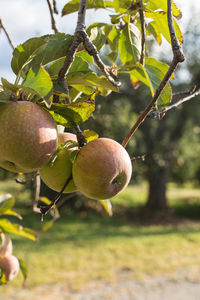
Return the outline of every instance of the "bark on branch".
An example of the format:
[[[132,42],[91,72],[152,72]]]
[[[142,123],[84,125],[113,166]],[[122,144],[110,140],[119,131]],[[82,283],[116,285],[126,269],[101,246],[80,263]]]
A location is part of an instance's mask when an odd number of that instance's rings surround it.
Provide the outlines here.
[[[0,19],[0,30],[1,28],[4,32],[10,45],[12,47],[13,51],[15,47],[7,30],[5,26],[2,21],[2,19]]]
[[[155,118],[162,119],[166,113],[167,112],[172,109],[177,107],[185,102],[190,100],[199,95],[200,95],[200,89],[195,92],[194,92],[188,96],[183,98],[172,104],[162,109],[157,111],[153,111],[149,113],[148,117],[150,118],[154,118],[155,120]]]
[[[47,0],[47,2],[50,14],[51,19],[52,31],[53,29],[55,34],[59,32],[57,28],[56,23],[54,16],[55,9],[56,7],[56,3],[54,2],[52,7],[52,5],[50,1],[51,0]]]
[[[159,97],[166,85],[170,79],[178,64],[184,61],[186,59],[185,58],[180,45],[176,36],[173,24],[172,7],[172,0],[168,0],[168,6],[167,13],[168,25],[170,33],[172,50],[173,54],[173,59],[171,64],[167,72],[156,91],[154,96],[150,103],[147,106],[143,112],[139,116],[136,122],[122,142],[122,146],[126,147],[127,144],[130,139],[135,132],[141,124],[146,118],[156,103]]]

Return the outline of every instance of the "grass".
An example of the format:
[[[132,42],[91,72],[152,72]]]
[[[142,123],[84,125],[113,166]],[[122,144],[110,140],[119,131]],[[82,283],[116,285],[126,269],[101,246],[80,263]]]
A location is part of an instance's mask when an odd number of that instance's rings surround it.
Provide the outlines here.
[[[65,282],[69,288],[80,289],[89,281],[99,279],[111,282],[120,277],[127,278],[134,278],[142,280],[149,275],[156,275],[165,273],[172,274],[178,269],[184,267],[193,267],[200,263],[199,249],[200,245],[200,191],[190,187],[181,188],[170,184],[168,193],[170,205],[179,217],[180,222],[170,223],[162,225],[159,223],[146,226],[135,222],[123,215],[114,215],[112,218],[89,212],[82,218],[78,212],[69,213],[61,212],[62,216],[48,232],[40,232],[41,221],[39,215],[31,213],[25,208],[23,224],[36,229],[39,235],[39,242],[35,243],[24,238],[14,236],[13,241],[15,254],[26,262],[29,272],[27,284],[30,288],[39,284]],[[144,184],[140,186],[131,186],[113,200],[113,203],[133,209],[144,203],[148,187]],[[27,191],[23,192],[23,187],[17,185],[17,191],[13,187],[13,183],[0,184],[0,191],[9,192],[11,187],[16,198],[20,197],[20,203],[30,196]],[[5,292],[14,287],[21,287],[20,282],[21,278],[17,278],[13,283],[0,289]]]

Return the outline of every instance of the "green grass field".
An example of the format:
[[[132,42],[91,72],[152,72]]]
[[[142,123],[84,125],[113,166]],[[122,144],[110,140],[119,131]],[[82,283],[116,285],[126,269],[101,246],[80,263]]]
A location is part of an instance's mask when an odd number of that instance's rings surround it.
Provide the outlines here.
[[[200,263],[200,190],[190,187],[177,187],[169,184],[168,196],[170,205],[177,214],[177,218],[172,218],[172,222],[140,223],[135,221],[135,215],[127,217],[117,212],[113,217],[103,216],[91,211],[86,214],[81,214],[77,212],[66,213],[65,209],[61,213],[61,218],[57,220],[52,228],[45,233],[40,230],[41,226],[40,215],[30,212],[27,207],[18,209],[24,214],[23,225],[29,226],[38,231],[39,241],[37,243],[22,237],[14,236],[13,241],[15,254],[26,262],[29,272],[27,284],[30,288],[39,284],[63,282],[70,288],[79,289],[91,280],[102,279],[109,282],[115,281],[119,276],[143,280],[146,276],[166,273],[172,275],[178,269],[184,267],[194,267]],[[122,205],[129,209],[137,212],[137,207],[145,203],[147,187],[144,183],[140,186],[130,186],[112,201],[114,208],[118,205]],[[0,184],[0,191],[13,193],[20,204],[30,198],[29,191],[24,191],[22,186],[16,185],[10,182]],[[21,276],[8,285],[1,287],[5,292],[14,287],[21,288]]]

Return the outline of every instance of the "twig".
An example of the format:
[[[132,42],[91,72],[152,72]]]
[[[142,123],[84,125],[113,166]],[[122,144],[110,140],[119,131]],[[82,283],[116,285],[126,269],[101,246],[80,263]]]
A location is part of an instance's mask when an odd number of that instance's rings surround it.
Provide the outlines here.
[[[145,155],[141,155],[143,156],[139,156],[131,158],[131,162],[133,162],[133,163],[137,161],[141,161],[139,160],[144,161],[145,159]]]
[[[11,39],[9,34],[4,25],[2,22],[2,19],[0,19],[0,29],[2,29],[6,35],[7,38],[9,43],[13,50],[15,49],[15,47]]]
[[[64,63],[58,74],[58,84],[62,86],[69,96],[69,91],[66,80],[67,75],[71,65],[75,58],[75,53],[82,42],[86,50],[92,56],[99,67],[113,85],[119,86],[119,82],[116,75],[113,73],[112,68],[105,66],[99,56],[96,47],[91,43],[87,34],[85,30],[85,19],[87,4],[87,0],[81,0],[78,13],[78,19],[73,41],[66,56]],[[76,131],[77,137],[80,147],[82,147],[86,142],[83,134],[79,126],[75,125],[74,127]],[[70,104],[70,98],[69,101]]]
[[[147,106],[143,112],[139,116],[136,122],[122,142],[122,146],[126,147],[127,144],[130,139],[134,133],[145,119],[156,103],[159,97],[176,68],[178,64],[179,63],[183,62],[185,59],[184,55],[180,46],[177,38],[175,34],[175,31],[173,26],[172,7],[172,0],[168,0],[168,7],[167,11],[168,25],[170,33],[172,47],[173,55],[173,59],[171,64],[167,72],[156,91],[154,96],[152,100]]]
[[[52,31],[53,29],[55,34],[59,32],[57,28],[56,23],[54,16],[54,11],[53,13],[54,7],[52,7],[52,5],[50,1],[51,0],[47,0],[47,3],[48,5],[51,18]]]
[[[69,183],[72,178],[72,174],[67,180],[64,185],[60,192],[59,192],[49,205],[42,206],[40,207],[40,211],[42,214],[42,216],[47,214],[51,209],[55,204],[56,206],[56,204],[62,195],[65,189]]]
[[[103,72],[111,83],[117,86],[119,86],[119,82],[116,75],[113,73],[111,68],[104,65],[98,54],[98,52],[95,46],[91,43],[87,34],[85,30],[85,17],[87,5],[87,0],[81,0],[80,3],[78,14],[78,19],[73,41],[71,46],[67,54],[63,65],[58,75],[58,82],[65,90],[68,94],[68,88],[65,79],[68,73],[70,67],[75,58],[75,54],[80,44],[83,43],[84,46],[86,50],[92,56],[102,72]]]
[[[194,92],[188,96],[183,98],[176,102],[162,109],[157,111],[153,111],[149,113],[148,117],[151,118],[157,118],[162,119],[162,118],[165,114],[168,111],[172,109],[177,107],[185,102],[190,100],[199,95],[200,95],[200,89],[195,92]]]
[[[36,177],[40,175],[39,174],[37,171],[32,177],[28,178],[25,180],[21,180],[17,178],[15,178],[16,183],[22,184],[23,185],[28,184],[35,180]]]
[[[40,192],[41,184],[41,180],[40,176],[36,176],[35,181],[35,188],[34,186],[35,191],[33,200],[32,204],[32,208],[33,212],[38,212],[36,213],[40,212],[40,210],[37,206],[38,200],[39,200]]]
[[[57,208],[61,207],[65,202],[74,197],[75,197],[75,196],[80,194],[80,192],[74,192],[76,193],[70,194],[67,196],[61,199],[57,205]]]
[[[191,95],[195,92],[196,88],[196,85],[194,85],[191,89],[187,91],[183,91],[176,93],[175,92],[172,96],[172,100],[175,101],[181,98],[186,96]]]
[[[142,36],[141,43],[141,51],[140,62],[143,66],[144,65],[145,53],[145,19],[143,5],[143,1],[140,1],[141,5],[141,8],[139,10],[140,19],[141,27]]]
[[[57,6],[56,1],[57,0],[53,0],[53,10],[55,14],[58,14]]]

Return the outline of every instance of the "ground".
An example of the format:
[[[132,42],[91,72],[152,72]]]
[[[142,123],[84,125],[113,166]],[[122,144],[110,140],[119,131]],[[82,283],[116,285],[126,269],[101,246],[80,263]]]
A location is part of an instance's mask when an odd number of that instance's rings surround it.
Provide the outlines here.
[[[58,300],[105,300],[109,299],[116,300],[180,300],[200,300],[200,274],[199,276],[200,267],[196,267],[195,269],[191,269],[185,268],[180,270],[169,276],[165,275],[153,277],[147,277],[141,281],[123,279],[119,279],[117,282],[108,284],[103,281],[93,281],[87,284],[81,291],[69,290],[66,287],[66,283],[46,284],[30,289],[26,288],[18,290],[14,289],[7,295],[0,293],[0,300]],[[125,274],[120,277],[126,277]],[[191,278],[188,277],[190,274]]]

